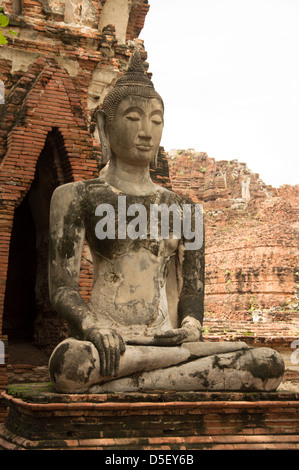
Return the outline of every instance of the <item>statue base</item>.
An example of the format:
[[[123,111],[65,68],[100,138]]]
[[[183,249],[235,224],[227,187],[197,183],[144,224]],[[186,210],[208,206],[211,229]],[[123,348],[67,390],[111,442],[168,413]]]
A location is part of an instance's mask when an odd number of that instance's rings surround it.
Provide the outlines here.
[[[48,383],[10,385],[7,392],[2,393],[8,407],[8,415],[5,423],[0,426],[0,448],[10,450],[86,449],[105,450],[185,450],[208,449],[299,449],[299,394],[295,392],[280,391],[272,392],[175,392],[94,394],[67,395],[54,393]]]

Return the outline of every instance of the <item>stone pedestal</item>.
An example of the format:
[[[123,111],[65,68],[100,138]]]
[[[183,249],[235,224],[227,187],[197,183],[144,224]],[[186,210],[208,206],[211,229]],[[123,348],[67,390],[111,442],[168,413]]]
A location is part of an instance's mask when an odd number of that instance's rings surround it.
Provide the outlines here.
[[[171,392],[83,395],[66,395],[53,393],[48,384],[11,385],[7,392],[3,394],[8,406],[8,416],[0,431],[0,448],[16,450],[25,449],[61,449],[138,450],[184,450],[207,449],[299,449],[299,394],[283,391],[267,393],[188,392],[180,393]]]

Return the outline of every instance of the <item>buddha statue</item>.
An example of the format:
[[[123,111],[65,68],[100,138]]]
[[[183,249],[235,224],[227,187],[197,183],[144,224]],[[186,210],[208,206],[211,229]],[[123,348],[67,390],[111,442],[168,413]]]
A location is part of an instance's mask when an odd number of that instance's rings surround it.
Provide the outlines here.
[[[204,241],[203,218],[201,207],[184,197],[155,184],[150,177],[150,166],[156,163],[164,122],[164,105],[151,80],[145,72],[140,55],[137,50],[133,55],[128,68],[105,98],[102,108],[97,111],[97,122],[105,167],[95,179],[69,183],[59,187],[53,192],[50,214],[49,290],[53,308],[69,323],[69,337],[56,346],[49,360],[49,368],[52,385],[58,393],[98,393],[164,390],[183,391],[213,390],[274,391],[283,378],[284,364],[280,355],[272,348],[253,348],[242,342],[208,342],[201,336],[204,311]],[[93,288],[87,304],[80,295],[78,287],[81,258],[85,240],[93,258]]]

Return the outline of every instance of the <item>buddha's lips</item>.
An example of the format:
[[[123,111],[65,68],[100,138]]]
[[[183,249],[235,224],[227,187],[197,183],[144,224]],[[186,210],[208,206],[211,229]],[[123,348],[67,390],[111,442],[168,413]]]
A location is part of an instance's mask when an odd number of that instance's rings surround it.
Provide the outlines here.
[[[138,150],[145,151],[150,151],[153,147],[154,146],[140,144],[138,145],[136,145],[136,147]]]

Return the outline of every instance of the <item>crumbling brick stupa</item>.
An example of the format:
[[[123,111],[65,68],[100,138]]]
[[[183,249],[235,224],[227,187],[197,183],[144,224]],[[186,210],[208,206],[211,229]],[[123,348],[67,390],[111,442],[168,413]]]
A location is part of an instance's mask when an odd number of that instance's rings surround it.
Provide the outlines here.
[[[206,154],[189,149],[170,151],[168,155],[170,179],[173,191],[186,195],[204,206],[204,214],[206,235],[205,308],[205,319],[215,315],[218,319],[237,320],[252,320],[254,314],[269,315],[275,320],[279,319],[279,313],[287,307],[294,317],[298,318],[298,217],[299,185],[294,186],[286,185],[276,188],[265,184],[256,173],[248,169],[247,165],[236,160],[226,161],[217,161]]]
[[[238,160],[224,161],[217,161],[203,152],[188,149],[168,151],[168,159],[170,180],[173,190],[203,204],[206,237],[205,248],[205,314],[203,328],[203,335],[206,340],[243,341],[254,346],[268,345],[278,350],[284,358],[286,369],[282,389],[299,391],[298,356],[299,308],[298,223],[299,185],[286,185],[276,188],[265,184],[259,176]]]

